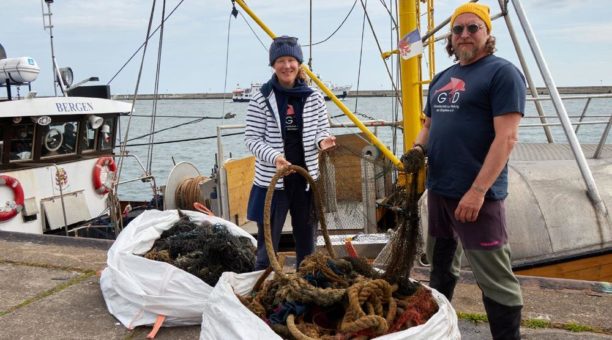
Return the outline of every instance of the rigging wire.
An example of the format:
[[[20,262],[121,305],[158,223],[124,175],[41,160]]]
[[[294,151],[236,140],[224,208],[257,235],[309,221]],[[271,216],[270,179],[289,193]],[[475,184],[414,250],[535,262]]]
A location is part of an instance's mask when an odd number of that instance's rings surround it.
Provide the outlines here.
[[[151,136],[151,135],[159,133],[186,125],[197,123],[205,119],[204,117],[175,125],[165,128],[148,133],[143,135],[128,139],[126,142],[128,142]]]
[[[119,74],[131,61],[143,47],[146,47],[146,44],[151,37],[158,31],[163,23],[171,17],[178,8],[185,0],[181,0],[173,9],[168,15],[168,16],[164,18],[161,24],[157,26],[155,30],[149,34],[149,30],[148,33],[147,37],[145,40],[139,47],[128,59],[120,68],[111,78],[107,83],[107,85],[111,85],[110,84]]]
[[[393,25],[391,25],[391,31],[396,30],[397,30],[398,25],[393,14],[392,13],[393,6],[393,2],[394,1],[390,0],[390,5],[391,9],[389,9],[384,1],[385,0],[379,0],[389,15],[391,21]]]
[[[167,141],[163,141],[155,142],[156,145],[165,144],[184,142],[193,141],[199,140],[214,139],[218,137],[217,135],[211,135],[213,136],[197,137],[189,138]],[[147,143],[140,143],[136,144],[123,144],[120,146],[124,147],[128,147],[145,146],[150,145]],[[220,137],[226,137],[240,135],[244,134],[244,132],[235,132],[237,133],[224,134]]]
[[[157,63],[156,67],[155,82],[154,91],[153,108],[150,129],[151,132],[155,131],[156,119],[159,95],[159,86],[160,78],[161,62],[163,46],[164,28],[164,24],[163,20],[162,20],[159,38],[158,47]],[[154,147],[154,140],[155,134],[151,133],[149,139],[150,147],[148,148],[147,161],[147,172],[151,174],[152,172],[153,151]],[[166,0],[163,0],[162,5],[162,9],[161,18],[163,19],[165,17],[166,5]]]
[[[269,50],[257,34],[249,23],[245,16],[241,13],[243,12],[238,12],[241,16],[251,31],[260,43],[266,52]]]
[[[133,97],[132,98],[132,104],[131,109],[126,128],[123,142],[120,146],[120,155],[122,156],[126,154],[126,141],[127,141],[131,124],[132,116],[130,116],[134,113],[135,103],[137,98],[140,82],[141,81],[143,68],[149,39],[145,39],[144,48],[142,56]],[[150,36],[151,29],[156,5],[156,0],[153,0],[152,5],[151,12],[147,29],[146,37]],[[121,177],[122,168],[124,159],[124,157],[119,157],[119,164],[117,172],[117,179]],[[113,189],[116,193],[118,185],[118,180],[113,184]],[[155,189],[157,188],[153,187],[154,195],[156,194]],[[149,173],[144,175],[150,175]]]
[[[357,82],[356,88],[355,107],[354,111],[356,112],[358,107],[359,91],[360,81],[361,67],[362,65],[363,47],[365,31],[366,11],[367,4],[367,0],[364,6],[364,15],[362,21],[362,28],[361,37],[360,52],[358,65]]]
[[[224,79],[222,106],[222,115],[225,111],[225,103],[227,87],[228,70],[229,58],[230,35],[231,28],[232,16],[237,17],[237,11],[234,3],[228,19],[227,35],[226,46],[225,70]]]
[[[378,49],[380,54],[382,55],[383,53],[380,43],[376,34],[364,3],[363,0],[360,0],[360,4],[361,3],[364,10],[364,13],[374,38]],[[382,60],[392,85],[397,97],[397,99],[401,104],[401,97],[399,91],[387,64],[384,60]]]
[[[327,41],[337,33],[344,24],[352,12],[356,5],[357,1],[358,0],[355,0],[351,8],[345,17],[337,28],[326,38],[318,42],[314,43],[313,44],[311,40],[311,43],[303,46],[314,46],[323,43]]]

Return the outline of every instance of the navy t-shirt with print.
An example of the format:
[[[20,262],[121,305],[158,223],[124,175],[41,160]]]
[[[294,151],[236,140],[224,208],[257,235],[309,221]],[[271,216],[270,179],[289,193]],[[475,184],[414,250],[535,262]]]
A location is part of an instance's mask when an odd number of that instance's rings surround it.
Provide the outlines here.
[[[526,89],[524,77],[514,65],[504,59],[490,55],[471,64],[463,66],[456,64],[438,74],[430,83],[425,113],[431,120],[431,125],[427,148],[428,152],[428,167],[427,188],[436,193],[449,198],[459,199],[467,192],[481,169],[490,146],[495,136],[493,117],[515,112],[524,114]],[[507,164],[486,194],[486,198],[497,200],[504,199],[507,195]]]

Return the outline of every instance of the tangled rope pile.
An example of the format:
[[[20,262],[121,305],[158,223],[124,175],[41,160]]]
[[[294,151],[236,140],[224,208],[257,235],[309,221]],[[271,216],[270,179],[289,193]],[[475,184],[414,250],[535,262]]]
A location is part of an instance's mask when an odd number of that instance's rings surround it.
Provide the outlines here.
[[[352,258],[334,259],[322,253],[318,252],[306,258],[296,273],[277,275],[265,281],[260,288],[256,287],[250,296],[238,297],[244,305],[270,325],[273,330],[282,337],[297,339],[345,339],[362,338],[366,339],[402,330],[425,323],[438,309],[430,290],[418,283],[409,281],[401,284],[393,284],[381,278],[374,270],[370,270],[372,277],[356,271],[357,266],[364,268],[369,266],[364,258]],[[354,268],[353,263],[358,263]]]
[[[170,229],[163,232],[160,238],[156,240],[151,250],[144,255],[145,258],[169,263],[198,277],[208,284],[214,286],[223,272],[228,271],[239,273],[254,271],[255,261],[255,248],[248,238],[232,235],[225,226],[205,221],[201,224],[197,224],[189,220],[188,216],[182,216]]]
[[[402,330],[424,323],[439,310],[430,290],[406,277],[394,277],[393,281],[384,278],[363,258],[351,257],[336,259],[328,235],[316,185],[304,169],[296,166],[291,166],[273,177],[270,187],[274,188],[277,180],[287,171],[294,171],[301,174],[307,179],[313,189],[318,215],[329,255],[319,252],[305,258],[296,273],[284,274],[270,241],[269,204],[272,195],[267,195],[264,213],[264,231],[268,255],[275,274],[272,279],[264,280],[271,271],[266,271],[255,286],[250,296],[238,296],[244,305],[270,325],[275,332],[284,338],[301,339],[346,339],[361,338],[366,339]]]

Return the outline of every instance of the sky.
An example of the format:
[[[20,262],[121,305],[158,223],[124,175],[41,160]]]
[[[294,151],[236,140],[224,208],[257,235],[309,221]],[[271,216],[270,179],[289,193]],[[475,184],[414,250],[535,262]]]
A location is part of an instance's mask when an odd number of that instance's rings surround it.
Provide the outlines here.
[[[161,55],[159,93],[191,93],[230,92],[239,85],[244,87],[253,82],[264,82],[271,76],[267,48],[272,41],[241,8],[237,18],[230,17],[232,2],[226,0],[166,0],[166,15],[180,3],[173,15],[165,22],[161,53],[159,49],[159,33],[150,39],[138,93],[154,93],[158,55]],[[141,52],[115,77],[113,77],[144,41],[154,0],[107,0],[103,1],[55,0],[51,6],[55,55],[59,67],[69,66],[73,69],[75,82],[93,76],[99,77],[101,85],[110,82],[112,94],[129,94],[135,91],[142,56]],[[389,6],[389,0],[359,0],[343,26],[327,41],[309,48],[310,33],[309,0],[248,0],[248,5],[276,34],[297,36],[303,47],[305,60],[312,56],[313,70],[323,78],[339,85],[352,85],[352,89],[375,90],[391,89],[392,85],[377,47],[375,36],[384,51],[395,48],[388,12],[382,4]],[[557,86],[612,86],[612,21],[612,7],[609,0],[520,0],[555,80]],[[49,30],[44,30],[41,0],[1,0],[0,21],[2,25],[0,42],[9,57],[33,56],[41,68],[39,76],[32,86],[41,95],[53,94]],[[329,36],[340,24],[356,0],[312,0],[312,42],[318,42]],[[497,39],[497,55],[520,65],[503,20],[494,20],[492,33]],[[536,85],[541,86],[543,82],[526,41],[511,1],[509,13]],[[435,19],[437,24],[447,18],[462,0],[436,0]],[[436,70],[440,71],[453,64],[444,49],[444,42],[436,42]],[[156,1],[153,28],[160,24],[163,0]],[[482,0],[491,7],[492,15],[500,13],[498,0]],[[363,26],[364,13],[362,2],[366,4],[375,35],[367,23]],[[388,61],[389,68],[395,62]]]

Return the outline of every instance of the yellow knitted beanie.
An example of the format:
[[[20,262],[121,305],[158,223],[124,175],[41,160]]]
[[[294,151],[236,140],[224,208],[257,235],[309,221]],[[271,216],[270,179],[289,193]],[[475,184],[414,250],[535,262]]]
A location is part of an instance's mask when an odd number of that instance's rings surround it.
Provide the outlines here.
[[[450,23],[452,27],[456,18],[460,15],[466,13],[471,13],[477,16],[483,20],[489,32],[491,32],[492,26],[490,15],[490,8],[486,5],[475,3],[466,3],[458,7],[457,7],[452,15]]]

